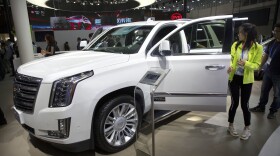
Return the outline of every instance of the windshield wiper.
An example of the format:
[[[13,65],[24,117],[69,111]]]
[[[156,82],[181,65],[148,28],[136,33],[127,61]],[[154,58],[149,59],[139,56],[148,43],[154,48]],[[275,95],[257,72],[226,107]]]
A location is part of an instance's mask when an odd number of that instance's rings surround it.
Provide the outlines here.
[[[93,49],[91,48],[86,50],[91,51],[98,51],[103,52],[116,53],[123,54],[123,52],[118,52],[113,50],[109,48]]]

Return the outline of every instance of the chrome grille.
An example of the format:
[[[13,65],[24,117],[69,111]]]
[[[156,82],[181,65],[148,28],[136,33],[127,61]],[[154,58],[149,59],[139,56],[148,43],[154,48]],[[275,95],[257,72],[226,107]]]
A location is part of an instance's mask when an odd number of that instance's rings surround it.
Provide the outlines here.
[[[42,79],[24,75],[20,74],[17,73],[14,80],[14,88],[13,90],[14,104],[16,108],[25,112],[27,112],[32,113],[33,111],[37,95]]]

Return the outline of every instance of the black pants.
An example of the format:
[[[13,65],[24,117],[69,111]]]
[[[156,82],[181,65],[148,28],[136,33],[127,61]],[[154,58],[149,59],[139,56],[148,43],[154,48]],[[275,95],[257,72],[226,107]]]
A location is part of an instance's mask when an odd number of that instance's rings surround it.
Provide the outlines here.
[[[265,109],[266,104],[268,103],[269,97],[269,93],[271,89],[272,87],[274,91],[274,98],[272,103],[270,107],[270,112],[273,113],[277,112],[280,106],[280,75],[275,75],[271,73],[271,72],[267,70],[264,74],[261,89],[261,93],[259,102],[259,106],[264,109]]]
[[[245,126],[249,126],[250,124],[251,116],[248,105],[251,93],[252,87],[252,83],[248,84],[243,84],[243,76],[234,75],[233,79],[229,84],[230,89],[231,93],[231,106],[229,110],[229,113],[228,122],[233,123],[237,108],[238,108],[239,103],[240,89],[241,91],[241,106],[243,113],[244,120]]]

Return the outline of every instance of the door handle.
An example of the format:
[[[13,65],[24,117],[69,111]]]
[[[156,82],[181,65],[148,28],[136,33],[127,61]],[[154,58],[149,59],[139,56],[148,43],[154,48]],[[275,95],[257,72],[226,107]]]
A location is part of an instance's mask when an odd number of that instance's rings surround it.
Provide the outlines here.
[[[209,65],[205,66],[205,69],[208,70],[214,71],[221,70],[225,68],[225,65]]]

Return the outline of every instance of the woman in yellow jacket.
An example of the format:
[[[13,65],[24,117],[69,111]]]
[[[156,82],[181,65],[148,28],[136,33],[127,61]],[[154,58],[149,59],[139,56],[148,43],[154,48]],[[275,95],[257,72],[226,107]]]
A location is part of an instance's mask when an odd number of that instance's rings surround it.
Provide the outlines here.
[[[261,62],[263,47],[256,42],[257,35],[256,26],[252,24],[248,23],[244,23],[239,27],[239,31],[238,36],[240,40],[232,44],[231,51],[231,62],[230,66],[228,70],[229,76],[229,86],[231,94],[231,106],[229,110],[228,120],[229,124],[228,130],[231,135],[235,136],[239,136],[233,125],[237,107],[238,107],[239,103],[239,96],[241,96],[241,108],[242,108],[245,125],[245,127],[241,135],[240,134],[240,139],[247,140],[251,135],[249,127],[250,125],[251,116],[248,104],[251,93],[252,85],[254,81],[254,70],[258,69]]]

